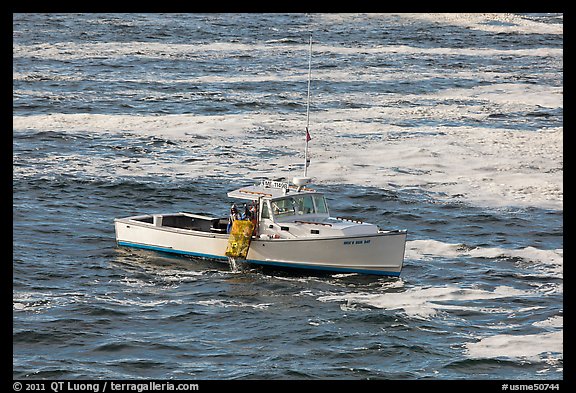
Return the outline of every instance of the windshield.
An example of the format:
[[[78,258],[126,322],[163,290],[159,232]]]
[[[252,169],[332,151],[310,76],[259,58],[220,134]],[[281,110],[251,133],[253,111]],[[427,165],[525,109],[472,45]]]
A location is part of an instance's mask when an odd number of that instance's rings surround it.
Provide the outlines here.
[[[323,195],[314,195],[313,197],[315,206],[316,208],[316,213],[321,214],[327,214],[328,212],[325,199]]]
[[[296,215],[321,214],[326,214],[327,210],[326,203],[323,195],[298,195],[296,196],[292,196],[272,201],[271,204],[274,215],[278,217],[284,217]]]

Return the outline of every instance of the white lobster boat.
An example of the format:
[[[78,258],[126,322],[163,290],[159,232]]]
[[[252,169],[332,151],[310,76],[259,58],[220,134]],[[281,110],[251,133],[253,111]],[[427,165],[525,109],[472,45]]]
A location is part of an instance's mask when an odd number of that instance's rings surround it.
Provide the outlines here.
[[[295,178],[297,186],[290,186],[285,182],[263,181],[257,185],[244,187],[228,193],[230,198],[250,201],[256,208],[255,225],[245,262],[253,264],[295,268],[399,276],[403,265],[407,230],[382,230],[375,225],[354,220],[330,217],[324,194],[302,186],[302,178]],[[226,254],[229,237],[227,230],[229,219],[183,212],[172,214],[158,214],[134,216],[115,220],[116,240],[119,246],[133,247],[217,260],[229,263],[229,258]]]
[[[331,217],[324,194],[305,187],[311,180],[307,176],[308,160],[310,85],[312,41],[310,36],[310,53],[308,75],[308,96],[304,177],[294,178],[292,187],[287,183],[272,181],[263,181],[257,185],[244,187],[228,193],[228,197],[249,201],[254,210],[251,219],[254,223],[244,226],[251,228],[247,233],[228,234],[229,219],[184,212],[165,214],[140,215],[115,220],[116,241],[119,246],[134,247],[230,262],[234,262],[238,255],[247,263],[283,267],[399,276],[403,265],[407,230],[382,230],[375,225],[354,220]],[[229,251],[239,249],[241,253],[237,254]]]

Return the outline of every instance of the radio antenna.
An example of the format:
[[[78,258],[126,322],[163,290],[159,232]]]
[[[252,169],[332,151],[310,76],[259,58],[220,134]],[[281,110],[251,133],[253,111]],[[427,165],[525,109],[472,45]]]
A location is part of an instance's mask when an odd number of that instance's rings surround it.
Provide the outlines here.
[[[308,156],[308,144],[311,139],[309,132],[310,112],[310,97],[311,75],[311,69],[312,47],[312,37],[310,34],[309,45],[309,62],[308,77],[307,100],[307,112],[306,117],[307,115],[306,128],[306,139],[305,154],[304,177],[307,177],[307,169],[310,163]]]

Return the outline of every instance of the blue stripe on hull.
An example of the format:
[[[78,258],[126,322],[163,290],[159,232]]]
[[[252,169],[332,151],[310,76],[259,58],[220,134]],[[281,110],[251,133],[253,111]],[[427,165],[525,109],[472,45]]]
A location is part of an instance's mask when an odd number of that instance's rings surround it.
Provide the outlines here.
[[[177,250],[171,248],[167,248],[155,246],[141,244],[137,243],[133,243],[121,241],[118,241],[118,245],[121,246],[146,249],[156,251],[171,253],[183,255],[193,256],[206,258],[213,259],[228,260],[228,257],[201,253]]]
[[[243,262],[267,266],[288,267],[286,268],[317,270],[329,271],[347,273],[358,273],[391,276],[399,277],[401,272],[392,272],[373,270],[347,268],[331,267],[307,265],[268,261],[252,260],[244,260]],[[175,254],[222,260],[228,260],[228,257],[210,254],[206,254],[161,247],[128,242],[118,241],[118,245],[122,246],[145,249]]]

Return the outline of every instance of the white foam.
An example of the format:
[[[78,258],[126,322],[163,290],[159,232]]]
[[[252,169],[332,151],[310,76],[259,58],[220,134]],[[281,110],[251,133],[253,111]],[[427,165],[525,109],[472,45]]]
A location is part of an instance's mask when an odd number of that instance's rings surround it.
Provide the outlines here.
[[[502,334],[480,338],[479,341],[465,344],[465,352],[468,357],[477,359],[488,358],[502,358],[523,359],[533,361],[544,361],[551,364],[556,364],[563,359],[563,331],[556,331],[554,332],[546,332],[538,334],[522,335]]]
[[[465,256],[489,258],[500,258],[504,257],[513,258],[520,258],[528,261],[546,264],[557,265],[563,265],[563,249],[543,250],[530,246],[520,249],[511,249],[496,247],[478,247],[471,249],[464,247],[460,244],[447,243],[430,239],[426,240],[417,240],[407,241],[406,254],[407,258],[424,259],[428,257],[458,257]]]
[[[411,138],[400,138],[396,140],[385,140],[360,141],[356,138],[338,138],[325,150],[311,149],[312,161],[311,171],[324,181],[363,184],[386,188],[390,182],[401,187],[415,186],[469,201],[474,204],[486,206],[536,206],[554,209],[562,209],[563,202],[562,151],[563,134],[561,129],[530,133],[494,129],[443,127],[430,130],[428,136],[421,130],[415,132]],[[361,131],[345,124],[341,127],[352,134],[361,135]],[[393,130],[380,130],[373,125],[372,133],[385,135]],[[386,159],[377,160],[378,156]]]
[[[439,310],[466,310],[491,313],[509,313],[513,311],[502,307],[465,306],[465,304],[453,305],[444,303],[449,301],[470,302],[480,300],[513,297],[534,296],[531,292],[519,290],[508,286],[499,286],[490,291],[472,288],[462,288],[454,286],[446,286],[442,287],[414,287],[401,292],[375,293],[362,292],[320,296],[317,300],[324,302],[344,302],[341,307],[345,310],[354,310],[358,304],[388,310],[400,310],[408,316],[421,319],[429,319],[437,314]]]
[[[449,25],[461,26],[467,29],[477,30],[495,33],[511,33],[530,34],[534,33],[563,35],[563,23],[545,23],[529,19],[520,15],[508,13],[426,13],[410,14],[399,14],[400,17],[410,20],[424,20],[433,23],[437,23]],[[560,13],[559,18],[563,19],[563,15]]]
[[[380,127],[379,119],[386,113],[377,114],[372,110],[340,110],[327,115],[316,115],[310,150],[312,162],[310,170],[318,183],[346,183],[387,188],[393,183],[395,187],[418,187],[483,206],[535,206],[554,209],[563,209],[563,129],[554,129],[530,132],[464,127],[423,128],[415,130],[408,136],[403,137],[401,127]],[[65,114],[13,116],[14,130],[38,130],[92,133],[111,132],[128,132],[140,135],[159,135],[168,138],[190,140],[199,135],[213,137],[213,141],[205,142],[205,161],[201,162],[202,174],[206,175],[212,171],[249,177],[261,175],[290,177],[296,175],[290,170],[301,161],[302,140],[297,132],[303,123],[301,117],[259,113],[255,114],[202,116],[190,115],[140,116],[85,114]],[[252,153],[254,146],[265,149],[272,148],[295,154],[264,161],[256,161],[244,155]],[[234,146],[235,155],[224,160],[209,153],[224,141]],[[258,138],[258,129],[283,131],[286,135],[282,139]],[[160,168],[156,157],[150,157],[156,170],[169,174],[176,169],[165,160]],[[179,172],[195,172],[192,164],[180,168]],[[253,166],[247,167],[237,163],[248,159],[254,162]],[[150,169],[139,164],[128,166],[141,167],[144,172]],[[246,140],[252,141],[252,146],[243,146]],[[131,167],[126,173],[139,169]],[[387,157],[380,161],[374,157]],[[262,173],[254,173],[256,168]]]
[[[554,316],[542,321],[538,321],[533,323],[532,325],[538,327],[549,329],[555,329],[559,328],[562,329],[563,327],[563,316]]]
[[[43,310],[51,308],[53,304],[54,300],[53,294],[49,293],[25,292],[13,292],[13,311],[26,311],[39,312]]]
[[[178,270],[169,269],[165,270],[159,270],[154,273],[162,280],[166,282],[179,283],[192,282],[197,280],[199,276],[201,276],[205,273],[201,271],[195,271],[189,270],[191,271]]]
[[[533,271],[539,275],[543,275],[549,277],[563,278],[563,249],[557,249],[543,250],[530,246],[519,249],[512,249],[497,247],[478,247],[470,249],[459,244],[446,243],[430,239],[420,240],[407,241],[405,254],[407,259],[421,260],[429,260],[433,258],[453,258],[468,257],[494,259],[503,258],[514,258],[533,264]]]
[[[29,311],[38,313],[56,306],[63,306],[71,303],[84,302],[85,300],[85,294],[72,292],[63,293],[39,292],[33,292],[24,291],[20,292],[13,292],[13,311]]]
[[[122,285],[135,288],[150,287],[154,287],[155,285],[154,283],[146,281],[136,278],[132,278],[124,277],[121,281]]]
[[[524,110],[528,107],[541,108],[563,108],[563,87],[544,86],[525,83],[491,83],[493,84],[482,86],[477,86],[469,88],[459,88],[445,89],[437,93],[428,95],[429,97],[437,99],[463,100],[480,100],[492,103],[497,105],[501,108],[502,112],[518,110]],[[466,111],[471,112],[470,107]]]
[[[62,60],[71,60],[91,58],[104,59],[110,59],[123,57],[160,58],[189,58],[205,56],[210,56],[214,58],[239,54],[244,54],[264,56],[281,55],[285,57],[287,52],[300,56],[299,51],[308,51],[308,45],[304,39],[301,44],[287,43],[253,44],[222,42],[217,42],[206,44],[169,44],[154,42],[64,42],[33,44],[13,44],[13,57],[40,57],[45,59]],[[349,46],[315,43],[314,52],[321,56],[332,54],[348,55],[361,54],[384,54],[388,53],[406,55],[423,54],[434,55],[500,56],[504,55],[515,56],[562,56],[562,48],[499,49],[491,48],[469,48],[415,47],[403,45]]]
[[[262,310],[268,309],[273,303],[268,303],[252,304],[238,301],[228,300],[212,299],[210,300],[197,301],[196,303],[201,305],[208,306],[222,307],[225,308],[229,307],[250,308]]]
[[[137,296],[132,298],[122,298],[116,297],[112,295],[106,295],[102,296],[95,296],[93,300],[98,302],[102,302],[107,304],[111,304],[123,306],[150,307],[155,307],[172,304],[183,304],[182,300],[146,300],[141,298]]]

